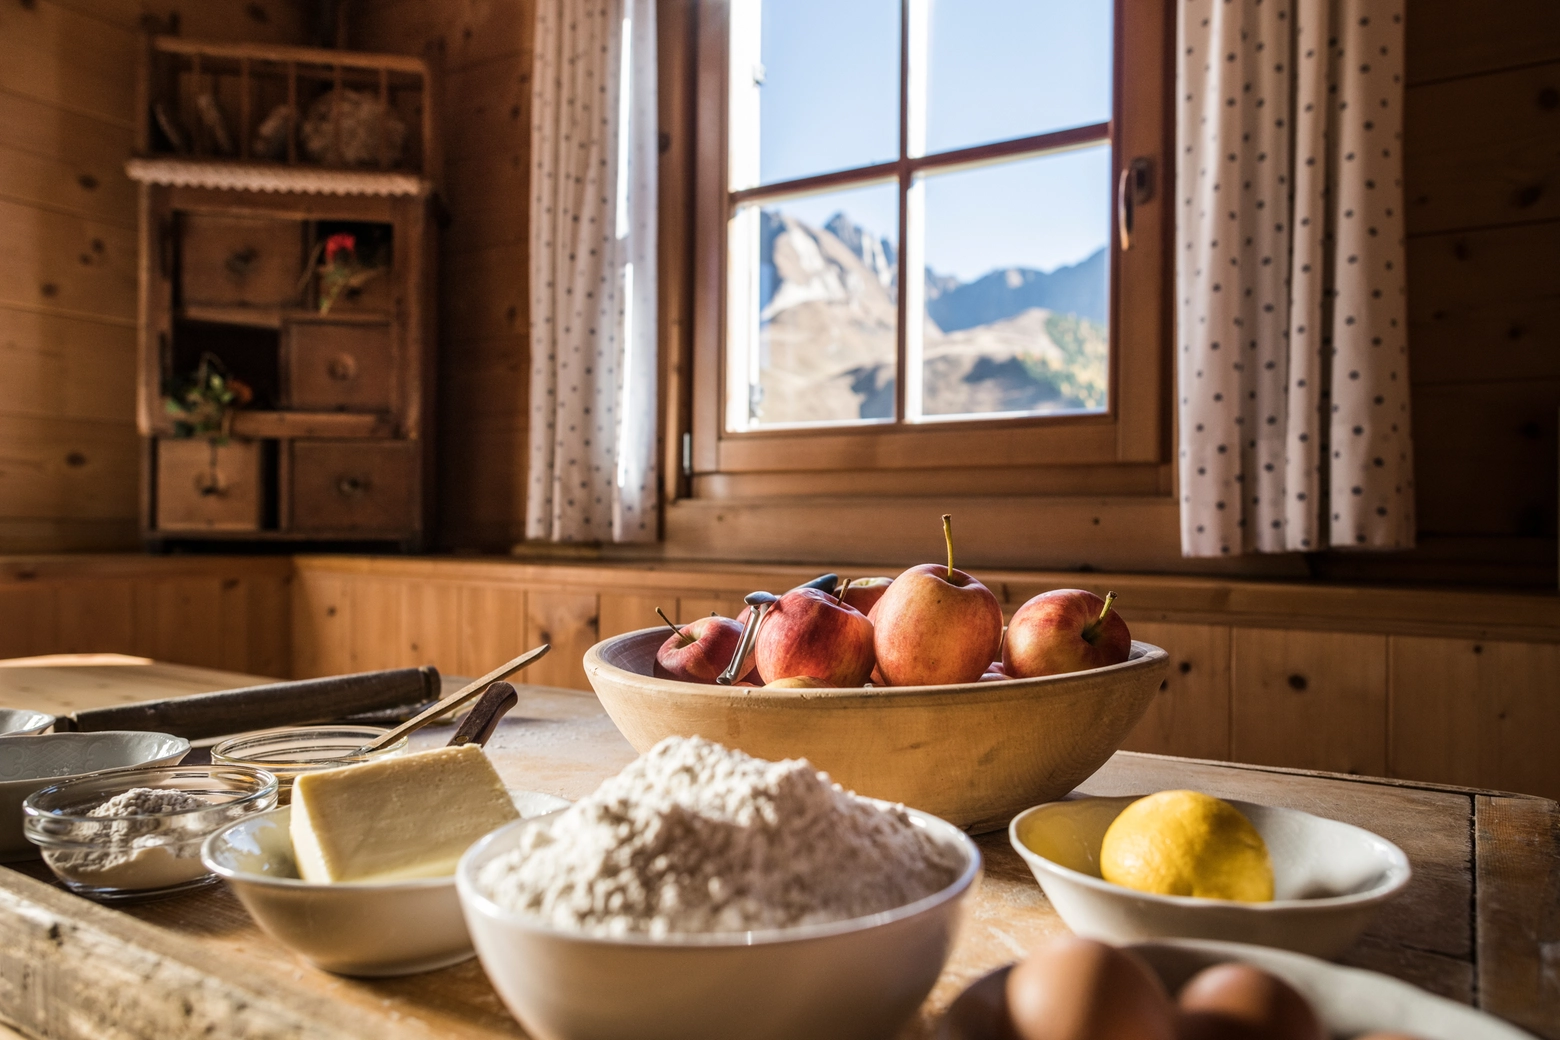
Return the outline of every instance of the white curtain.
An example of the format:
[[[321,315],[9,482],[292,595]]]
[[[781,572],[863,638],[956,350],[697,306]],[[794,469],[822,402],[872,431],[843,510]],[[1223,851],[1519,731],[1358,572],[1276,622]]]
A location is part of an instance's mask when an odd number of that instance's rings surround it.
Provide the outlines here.
[[[1179,471],[1183,552],[1189,556],[1318,550],[1329,547],[1408,548],[1415,536],[1406,334],[1401,162],[1403,0],[1180,0],[1178,53],[1177,246]]]
[[[538,0],[533,77],[531,239],[531,385],[527,538],[557,541],[649,541],[657,538],[656,353],[656,214],[658,145],[654,0]]]

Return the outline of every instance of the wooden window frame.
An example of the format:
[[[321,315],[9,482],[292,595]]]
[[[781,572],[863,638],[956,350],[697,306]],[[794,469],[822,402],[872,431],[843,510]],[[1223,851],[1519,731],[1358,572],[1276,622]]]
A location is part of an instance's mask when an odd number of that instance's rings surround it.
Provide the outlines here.
[[[905,423],[902,395],[894,424],[728,432],[724,429],[727,227],[735,205],[769,190],[728,191],[726,119],[729,69],[728,0],[698,0],[686,24],[693,34],[693,69],[668,73],[690,77],[688,105],[670,113],[673,136],[683,119],[692,121],[692,225],[688,304],[692,331],[685,401],[669,400],[668,458],[684,475],[667,497],[713,498],[854,491],[877,494],[959,492],[1023,472],[1009,489],[1015,493],[1163,494],[1168,490],[1171,400],[1169,211],[1174,23],[1169,0],[1117,0],[1113,112],[1105,138],[1112,146],[1113,183],[1119,183],[1123,165],[1143,156],[1151,163],[1153,195],[1135,208],[1132,247],[1124,251],[1116,234],[1119,198],[1112,198],[1109,408],[1098,414]],[[943,168],[967,166],[1035,151],[1057,149],[1088,135],[1088,127],[960,150]],[[907,178],[929,162],[905,157],[901,125],[901,159],[867,168],[807,178],[810,185],[847,184],[874,176]],[[901,292],[899,341],[902,360],[906,303]]]

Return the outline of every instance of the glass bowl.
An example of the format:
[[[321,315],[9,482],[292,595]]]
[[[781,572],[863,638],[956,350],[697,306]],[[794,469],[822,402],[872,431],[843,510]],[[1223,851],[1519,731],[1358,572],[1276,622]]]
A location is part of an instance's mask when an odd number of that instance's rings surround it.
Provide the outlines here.
[[[366,754],[355,754],[362,746],[384,735],[385,728],[349,725],[300,726],[259,731],[225,740],[212,748],[211,759],[214,764],[247,766],[267,770],[276,776],[279,784],[278,805],[290,804],[292,784],[296,777],[303,773],[375,761],[404,754],[409,742],[404,736],[386,747]]]
[[[141,899],[175,893],[212,883],[217,878],[203,865],[199,851],[206,836],[248,814],[275,807],[279,781],[266,770],[235,766],[160,766],[105,771],[55,784],[34,792],[23,802],[23,829],[28,840],[39,847],[44,861],[71,892],[102,901]],[[181,791],[198,798],[202,805],[186,810],[113,817],[92,817],[88,812],[116,796],[137,788]]]

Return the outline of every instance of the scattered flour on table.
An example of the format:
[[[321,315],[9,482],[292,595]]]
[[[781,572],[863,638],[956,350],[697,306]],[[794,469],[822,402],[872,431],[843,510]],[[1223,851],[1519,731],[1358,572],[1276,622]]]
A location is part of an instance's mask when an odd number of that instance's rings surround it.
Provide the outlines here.
[[[134,836],[142,827],[131,818],[183,812],[207,806],[202,799],[178,789],[134,788],[115,796],[88,811],[87,816],[122,822],[110,823],[109,846],[103,850],[56,854],[50,857],[51,866],[78,882],[98,887],[133,889],[165,887],[198,878],[207,872],[199,857],[198,838],[201,832],[180,833],[178,829]]]
[[[935,893],[953,882],[965,866],[962,852],[933,838],[898,806],[884,808],[840,788],[804,760],[764,761],[700,738],[668,738],[543,827],[530,828],[519,847],[485,865],[478,884],[500,907],[533,915],[551,927],[600,935],[729,933],[836,921],[893,909]]]

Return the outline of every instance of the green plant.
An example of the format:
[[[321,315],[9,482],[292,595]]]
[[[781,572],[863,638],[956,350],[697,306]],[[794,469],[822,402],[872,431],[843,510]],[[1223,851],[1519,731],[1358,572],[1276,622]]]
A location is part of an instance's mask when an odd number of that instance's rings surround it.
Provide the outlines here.
[[[164,394],[164,409],[174,420],[174,436],[179,437],[206,437],[218,444],[226,443],[230,436],[232,415],[235,410],[250,403],[254,396],[247,383],[232,376],[220,360],[210,353],[203,353],[194,372],[166,387]]]

